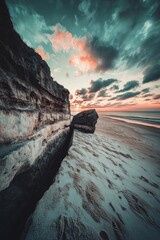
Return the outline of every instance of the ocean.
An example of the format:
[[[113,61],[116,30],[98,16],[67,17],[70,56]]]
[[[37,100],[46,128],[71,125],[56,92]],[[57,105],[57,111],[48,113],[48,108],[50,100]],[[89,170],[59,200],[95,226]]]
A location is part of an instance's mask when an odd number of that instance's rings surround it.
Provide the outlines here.
[[[141,125],[150,126],[158,128],[160,128],[160,111],[128,111],[124,112],[106,112],[102,113],[102,111],[100,114],[111,118],[123,121],[130,123],[140,124]]]

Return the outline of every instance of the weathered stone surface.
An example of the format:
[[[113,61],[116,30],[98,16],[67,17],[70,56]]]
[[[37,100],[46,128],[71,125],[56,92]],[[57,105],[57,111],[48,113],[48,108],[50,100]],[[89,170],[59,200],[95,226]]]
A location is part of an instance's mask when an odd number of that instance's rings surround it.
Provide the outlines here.
[[[20,140],[32,135],[34,133],[39,129],[49,124],[51,124],[57,121],[70,119],[70,108],[68,95],[70,94],[67,89],[57,83],[50,75],[50,69],[46,63],[33,49],[28,47],[22,40],[19,35],[15,32],[4,0],[2,0],[0,6],[0,84],[0,143],[10,142],[16,140]]]
[[[61,164],[61,162],[66,155],[72,143],[73,132],[73,128],[65,128],[66,125],[70,125],[70,113],[69,94],[68,90],[54,81],[50,75],[50,70],[48,66],[37,53],[26,45],[15,31],[13,27],[5,1],[1,0],[0,3],[0,184],[0,239],[7,240],[14,239],[18,240],[28,217],[33,211],[37,202],[48,188],[52,182]]]
[[[89,133],[94,133],[95,129],[95,126],[97,122],[98,116],[98,115],[95,109],[93,109],[89,110],[83,111],[74,116],[72,121],[71,124],[72,125],[74,126],[74,129],[76,129],[82,132]]]
[[[53,180],[53,178],[56,174],[61,164],[61,162],[66,155],[70,146],[72,142],[72,138],[73,130],[65,129],[67,130],[63,131],[55,136],[47,143],[45,148],[43,152],[40,156],[36,158],[34,164],[30,166],[29,162],[25,162],[14,177],[9,186],[9,187],[0,192],[0,238],[4,240],[19,239],[22,230],[27,219],[34,209],[38,200],[39,200],[51,184]]]

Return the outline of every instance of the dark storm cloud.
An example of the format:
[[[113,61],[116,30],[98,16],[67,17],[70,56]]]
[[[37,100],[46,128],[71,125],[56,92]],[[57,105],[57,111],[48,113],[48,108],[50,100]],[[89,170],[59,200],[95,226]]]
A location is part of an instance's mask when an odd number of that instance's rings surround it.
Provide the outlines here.
[[[150,68],[146,71],[143,79],[143,83],[146,83],[159,80],[160,78],[160,65],[156,65]]]
[[[119,101],[120,100],[125,100],[136,96],[140,94],[142,92],[128,92],[126,93],[118,96]]]
[[[116,79],[112,79],[104,80],[99,79],[95,81],[91,81],[91,88],[90,86],[89,91],[90,93],[99,91],[101,89],[108,86],[114,82],[118,82],[117,81]]]
[[[143,36],[142,34],[142,40],[139,40],[139,43],[137,42],[138,52],[135,47],[135,50],[133,50],[133,49],[125,55],[124,56],[128,62],[128,66],[131,67],[135,65],[137,65],[141,67],[152,66],[152,67],[159,62],[160,54],[160,44],[159,46],[160,38],[160,33],[159,35],[160,29],[160,22],[155,22],[154,24],[153,20],[150,20],[150,23],[152,23],[150,30],[147,35],[147,37],[145,37],[145,33]],[[139,29],[138,29],[139,31],[141,30]]]
[[[138,67],[142,73],[147,67],[148,71],[144,75],[143,83],[157,81],[160,77],[160,66],[159,62],[160,56],[160,0],[120,0],[122,1],[116,0],[111,1],[107,0],[48,0],[44,1],[32,0],[6,0],[12,8],[13,19],[19,28],[19,32],[23,38],[29,42],[30,46],[35,47],[35,43],[39,42],[45,43],[50,54],[53,50],[47,40],[45,33],[49,34],[53,34],[53,26],[55,26],[59,23],[74,37],[81,38],[85,37],[89,39],[86,47],[89,54],[96,59],[98,63],[95,72],[105,72],[106,70],[114,68],[119,71],[121,67],[121,64],[126,68]],[[93,91],[98,92],[103,86],[98,83],[93,86]],[[131,90],[132,88],[125,90],[128,86],[124,86],[124,89],[119,90],[123,92]],[[21,10],[19,6],[23,4],[24,8]],[[25,19],[23,15],[27,13],[28,12]],[[36,22],[30,28],[32,22]],[[113,89],[113,88],[110,90],[118,90],[118,88]],[[146,92],[142,90],[143,93],[148,93]],[[90,90],[92,92],[92,85]],[[28,20],[32,18],[32,21]]]
[[[43,16],[48,26],[51,26],[58,22],[59,22],[62,24],[66,23],[64,24],[68,27],[72,27],[74,22],[75,22],[75,15],[78,15],[80,18],[82,15],[78,9],[78,5],[80,4],[81,0],[71,1],[73,0],[67,0],[69,1],[63,0],[47,0],[43,1],[35,0],[22,0],[24,1],[18,0],[7,0],[7,2],[11,5],[15,5],[22,4],[26,6],[26,10],[28,8],[30,8],[41,16]]]
[[[154,10],[153,17],[155,17],[156,20],[160,20],[160,5],[157,4],[157,5]]]
[[[159,14],[160,5],[160,1],[156,0],[152,0],[148,1],[120,1],[125,4],[123,6],[118,12],[118,23],[119,27],[115,28],[115,30],[118,34],[113,37],[113,33],[112,36],[113,42],[110,43],[114,46],[116,40],[117,42],[117,46],[119,46],[119,55],[122,61],[124,60],[127,67],[131,68],[135,66],[141,67],[143,70],[147,66],[153,66],[159,61],[160,57],[160,44],[159,46],[160,38],[160,23],[159,19],[160,13]],[[120,3],[118,8],[120,9]],[[119,33],[118,30],[122,30]]]
[[[139,92],[129,92],[119,95],[116,96],[110,99],[111,100],[125,100],[136,96],[140,94],[142,92],[137,91]]]
[[[139,85],[138,81],[133,80],[128,82],[124,85],[123,89],[118,91],[119,92],[125,92],[130,90],[134,88],[139,86]]]
[[[106,42],[104,42],[100,41],[98,37],[94,37],[88,44],[87,46],[87,50],[93,58],[97,59],[98,61],[97,68],[96,66],[96,71],[105,71],[114,67],[114,63],[117,57],[118,57],[118,53],[117,49],[110,45]]]

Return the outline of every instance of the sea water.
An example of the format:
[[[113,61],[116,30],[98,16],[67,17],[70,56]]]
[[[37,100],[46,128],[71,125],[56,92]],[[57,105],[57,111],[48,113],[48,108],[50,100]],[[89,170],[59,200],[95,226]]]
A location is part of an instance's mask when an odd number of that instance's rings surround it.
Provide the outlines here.
[[[138,124],[149,126],[160,128],[160,111],[128,111],[126,112],[103,112],[104,116],[119,120],[124,121],[129,123],[133,123]]]

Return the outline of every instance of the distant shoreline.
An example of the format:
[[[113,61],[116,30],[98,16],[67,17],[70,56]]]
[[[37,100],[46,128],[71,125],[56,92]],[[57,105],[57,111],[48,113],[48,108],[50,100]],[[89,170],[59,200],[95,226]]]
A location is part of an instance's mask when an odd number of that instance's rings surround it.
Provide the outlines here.
[[[137,121],[123,118],[118,117],[106,116],[108,118],[124,122],[131,124],[139,125],[147,127],[155,128],[160,129],[160,125],[158,125],[147,123],[141,121]]]
[[[105,118],[111,122],[115,122],[116,123],[121,122],[119,123],[123,124],[123,127],[127,126],[130,127],[143,129],[148,131],[154,133],[158,134],[160,137],[160,128],[158,127],[156,127],[152,125],[146,125],[142,123],[144,122],[137,122],[139,123],[132,121],[127,121],[125,118],[124,120],[120,118],[116,118],[112,117],[114,118],[107,116],[105,116]],[[104,114],[98,113],[100,118],[103,116],[104,117]],[[101,132],[101,129],[100,131],[97,127],[96,130],[97,128],[97,132]]]

